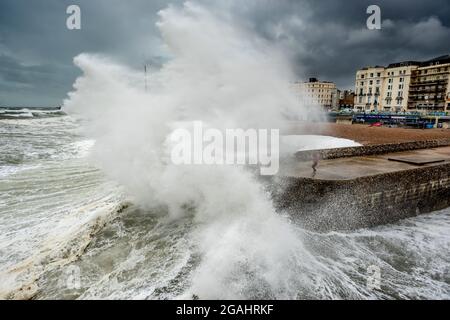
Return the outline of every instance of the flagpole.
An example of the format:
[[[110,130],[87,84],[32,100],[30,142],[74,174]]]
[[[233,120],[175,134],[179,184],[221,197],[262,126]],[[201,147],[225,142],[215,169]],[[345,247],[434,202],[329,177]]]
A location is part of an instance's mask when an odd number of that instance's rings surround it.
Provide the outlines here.
[[[147,64],[144,64],[144,72],[145,88],[145,92],[147,92]]]

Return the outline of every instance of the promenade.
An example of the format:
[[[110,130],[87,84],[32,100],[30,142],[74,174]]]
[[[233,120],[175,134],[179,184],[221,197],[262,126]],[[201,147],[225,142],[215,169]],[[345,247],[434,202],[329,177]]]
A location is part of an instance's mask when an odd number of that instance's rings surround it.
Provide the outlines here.
[[[317,172],[315,174],[311,167],[312,161],[295,161],[287,166],[281,166],[280,171],[280,176],[285,176],[303,178],[311,178],[319,180],[349,180],[361,177],[406,170],[422,167],[439,165],[445,163],[450,163],[450,146],[428,149],[422,149],[410,151],[390,153],[378,155],[341,158],[335,159],[321,160],[317,168]]]

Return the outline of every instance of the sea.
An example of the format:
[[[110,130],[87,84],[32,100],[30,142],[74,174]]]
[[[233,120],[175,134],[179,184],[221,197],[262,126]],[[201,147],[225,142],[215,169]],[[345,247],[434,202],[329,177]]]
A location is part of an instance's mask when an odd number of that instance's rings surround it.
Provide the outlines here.
[[[187,213],[175,218],[168,214],[169,209],[163,206],[142,206],[121,183],[104,174],[89,158],[96,141],[84,135],[81,121],[59,109],[1,108],[0,113],[0,298],[7,299],[306,299],[450,299],[450,210],[446,209],[378,227],[347,232],[314,233],[303,228],[281,213],[276,216],[262,213],[262,209],[247,215],[241,207],[225,207],[233,212],[228,219],[223,217],[227,212],[199,220],[192,207],[184,207]],[[222,201],[240,197],[240,192],[230,192]],[[220,204],[205,206],[208,211],[219,210]],[[260,200],[254,199],[252,205],[258,207]]]

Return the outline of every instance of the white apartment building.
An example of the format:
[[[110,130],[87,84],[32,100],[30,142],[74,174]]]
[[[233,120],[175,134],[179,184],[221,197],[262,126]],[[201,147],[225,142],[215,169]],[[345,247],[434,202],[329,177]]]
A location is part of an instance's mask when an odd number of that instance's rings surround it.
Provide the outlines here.
[[[356,75],[355,86],[355,102],[354,109],[361,111],[381,110],[382,103],[381,102],[381,96],[383,85],[385,67],[380,66],[374,67],[367,67],[357,71]]]
[[[328,109],[333,109],[337,108],[338,101],[336,84],[332,82],[324,81],[320,81],[316,78],[310,78],[308,82],[298,82],[294,84],[294,88],[299,94],[301,98],[306,105],[319,105],[324,107]]]
[[[403,112],[407,111],[408,105],[408,98],[412,72],[418,68],[417,62],[404,62],[402,63],[392,64],[387,67],[384,73],[385,74],[383,83],[382,96],[382,111],[388,111]]]
[[[420,67],[413,71],[409,93],[408,106],[408,110],[412,111],[427,112],[445,112],[450,111],[449,105],[450,91],[450,55],[440,57],[421,63]]]
[[[399,112],[410,111],[419,112],[442,111],[450,111],[448,102],[450,95],[450,55],[436,58],[425,62],[409,61],[391,64],[387,67],[378,66],[374,67],[367,67],[357,71],[355,82],[355,102],[354,109],[360,111],[392,111]]]

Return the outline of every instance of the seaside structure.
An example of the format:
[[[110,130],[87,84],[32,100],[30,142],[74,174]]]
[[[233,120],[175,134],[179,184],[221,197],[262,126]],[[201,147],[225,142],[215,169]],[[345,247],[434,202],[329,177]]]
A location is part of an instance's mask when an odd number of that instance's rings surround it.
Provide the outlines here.
[[[408,98],[412,72],[418,68],[417,62],[411,61],[391,64],[386,68],[382,92],[382,106],[381,111],[388,111],[403,112],[407,110],[408,104]]]
[[[276,205],[291,213],[293,217],[307,228],[318,231],[354,230],[392,223],[402,219],[450,207],[450,139],[442,139],[397,143],[379,144],[354,147],[296,152],[296,160],[284,163],[277,178],[284,186],[283,191],[275,190],[273,195]],[[315,156],[321,159],[318,169],[312,173],[311,164]]]
[[[338,104],[338,92],[335,83],[327,81],[320,81],[316,78],[310,78],[308,82],[295,82],[294,87],[295,91],[299,93],[301,98],[303,102],[309,105],[318,105],[322,106],[327,109],[336,109]]]
[[[450,89],[449,85],[450,79],[450,55],[440,57],[421,63],[419,68],[415,69],[412,73],[411,78],[411,82],[409,90],[408,105],[408,110],[412,110],[426,112],[441,112],[450,111],[447,101],[450,95]]]
[[[351,90],[345,90],[340,92],[339,103],[338,102],[339,109],[353,109],[354,107],[354,101],[355,95],[353,91]]]
[[[355,98],[354,109],[360,111],[388,111],[403,112],[410,111],[426,113],[436,111],[449,111],[447,100],[450,94],[450,55],[435,58],[424,62],[414,61],[407,61],[391,64],[386,67],[381,66],[371,67],[366,67],[356,72],[355,85]]]
[[[356,94],[355,99],[354,108],[359,111],[380,110],[381,105],[380,99],[382,87],[383,85],[385,68],[382,66],[376,66],[374,67],[366,67],[362,69],[357,71],[356,75],[355,90]]]

